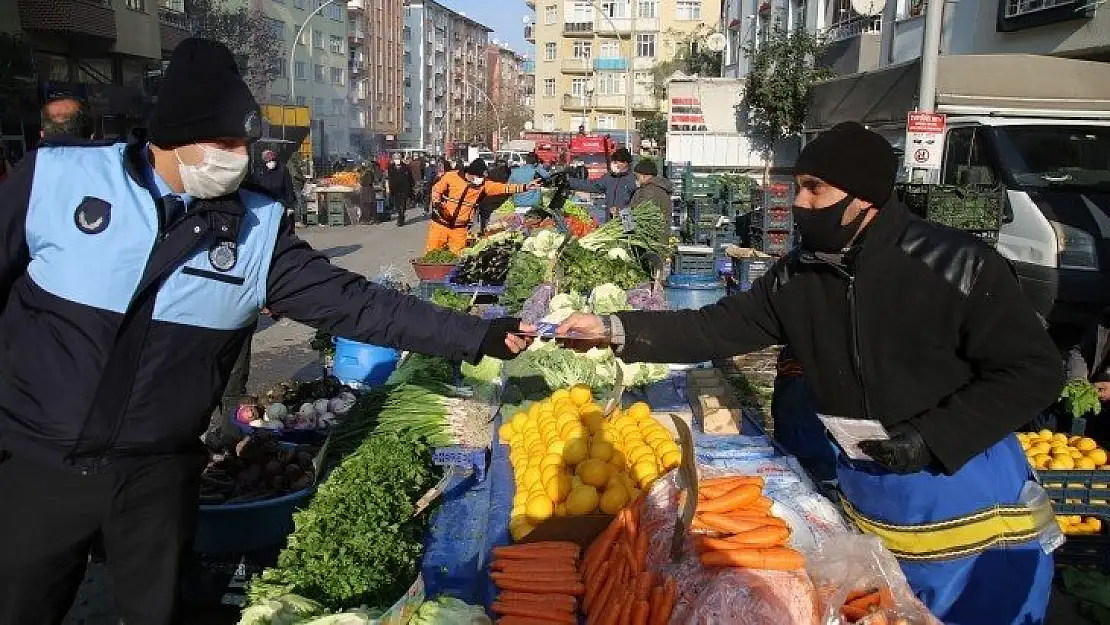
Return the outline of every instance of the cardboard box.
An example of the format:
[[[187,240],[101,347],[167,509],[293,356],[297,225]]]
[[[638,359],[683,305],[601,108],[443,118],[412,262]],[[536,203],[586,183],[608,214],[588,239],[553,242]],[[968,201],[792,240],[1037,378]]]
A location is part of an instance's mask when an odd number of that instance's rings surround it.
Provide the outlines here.
[[[733,408],[719,408],[713,410],[704,412],[702,416],[703,431],[708,434],[742,434],[742,414],[741,410]]]
[[[699,395],[698,402],[703,411],[708,412],[715,411],[722,408],[728,409],[737,407],[735,399],[729,396],[714,395],[712,396],[705,396]]]
[[[551,517],[536,527],[518,543],[528,543],[548,541],[569,541],[578,544],[583,550],[587,549],[590,545],[611,522],[615,515],[597,514],[590,515],[555,517]]]

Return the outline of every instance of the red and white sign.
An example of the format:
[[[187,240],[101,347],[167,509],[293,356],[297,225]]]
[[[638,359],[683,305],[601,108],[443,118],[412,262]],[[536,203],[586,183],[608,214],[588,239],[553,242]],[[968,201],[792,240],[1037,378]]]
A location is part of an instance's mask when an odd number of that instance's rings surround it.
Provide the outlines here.
[[[912,169],[921,169],[940,170],[942,162],[946,116],[943,114],[915,111],[908,113],[905,145],[904,149],[905,157],[904,161],[906,167]]]

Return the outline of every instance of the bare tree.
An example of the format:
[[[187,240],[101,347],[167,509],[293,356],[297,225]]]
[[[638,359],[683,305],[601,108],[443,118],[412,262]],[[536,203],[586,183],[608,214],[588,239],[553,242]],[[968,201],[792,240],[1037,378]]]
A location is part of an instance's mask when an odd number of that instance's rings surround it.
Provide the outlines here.
[[[186,11],[190,18],[193,35],[218,41],[226,45],[235,56],[246,83],[257,98],[264,101],[267,97],[269,84],[280,77],[284,55],[282,35],[276,30],[275,22],[266,17],[260,8],[253,8],[227,0],[188,0]]]

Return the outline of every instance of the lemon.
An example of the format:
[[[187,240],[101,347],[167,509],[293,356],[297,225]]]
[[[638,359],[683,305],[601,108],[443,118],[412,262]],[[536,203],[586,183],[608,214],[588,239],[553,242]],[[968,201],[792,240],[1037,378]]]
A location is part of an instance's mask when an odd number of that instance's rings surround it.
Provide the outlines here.
[[[1053,431],[1046,429],[1041,429],[1037,434],[1040,438],[1045,439],[1051,439],[1053,435]]]
[[[1101,532],[1102,526],[1102,522],[1100,518],[1094,517],[1088,517],[1086,521],[1092,531],[1096,533]]]
[[[564,501],[567,497],[572,488],[572,481],[570,476],[564,473],[560,473],[552,477],[544,483],[545,487],[544,491],[547,498],[556,503]]]
[[[623,487],[625,484],[625,480],[620,472],[613,472],[610,476],[604,487],[604,491],[618,486]]]
[[[646,479],[653,479],[659,475],[654,461],[642,461],[636,463],[633,467],[633,477],[642,485]]]
[[[1069,436],[1067,441],[1069,445],[1074,444],[1083,437],[1079,435],[1071,435],[1073,436]]]
[[[603,430],[603,416],[599,413],[591,413],[593,412],[582,415],[582,422],[591,434],[595,434]]]
[[[1061,433],[1056,433],[1052,435],[1052,440],[1063,444],[1067,444],[1068,440],[1068,435]]]
[[[529,407],[525,415],[533,418],[537,416],[543,406],[543,402],[533,402]]]
[[[652,449],[646,446],[631,446],[627,455],[630,464],[634,465],[644,461],[652,460],[653,462],[655,455]]]
[[[523,473],[521,483],[529,487],[534,484],[540,483],[542,476],[540,469],[536,468],[528,468]]]
[[[1067,453],[1074,459],[1077,460],[1084,457],[1082,452],[1080,450],[1072,448],[1073,449],[1069,449]]]
[[[1076,460],[1075,468],[1081,470],[1095,470],[1097,465],[1094,461],[1087,457],[1080,457],[1080,458]]]
[[[1053,456],[1052,460],[1048,463],[1047,468],[1051,470],[1071,470],[1075,468],[1075,460],[1068,455],[1061,454]]]
[[[651,418],[651,409],[649,405],[643,402],[636,402],[630,406],[625,410],[625,414],[637,420],[642,420]]]
[[[552,403],[554,403],[560,400],[565,400],[570,398],[570,393],[569,389],[556,389],[548,398]]]
[[[578,422],[574,422],[572,423],[567,423],[559,429],[559,436],[564,440],[570,440],[576,438],[584,438],[587,434],[586,428]]]
[[[562,455],[565,448],[566,443],[561,439],[555,439],[549,443],[547,448],[548,454],[557,454]]]
[[[599,502],[599,496],[597,491],[593,486],[583,485],[572,489],[566,500],[566,508],[568,515],[584,515],[589,514],[595,511]]]
[[[661,461],[664,468],[668,470],[678,467],[681,463],[681,453],[673,450],[668,450],[661,455]]]
[[[1107,452],[1099,447],[1086,453],[1086,457],[1092,460],[1097,466],[1102,466],[1107,464]]]
[[[576,472],[585,484],[597,487],[602,487],[606,485],[610,476],[611,468],[606,462],[595,458],[591,458],[584,461],[578,465]]]
[[[1049,463],[1052,459],[1050,455],[1044,454],[1036,454],[1032,459],[1032,463],[1035,468],[1040,469],[1046,469]]]
[[[576,465],[585,460],[588,454],[588,449],[586,439],[579,437],[566,442],[563,451],[563,458],[567,465]]]
[[[565,426],[569,423],[578,423],[579,421],[576,415],[572,415],[568,413],[560,413],[556,418],[553,428],[555,432],[559,432]]]
[[[608,462],[612,456],[614,451],[614,448],[612,444],[603,440],[595,440],[590,447],[590,457],[604,462]]]
[[[561,466],[554,466],[551,465],[541,468],[541,483],[546,484],[555,476],[566,473]]]
[[[583,406],[591,403],[593,399],[592,394],[592,390],[587,386],[583,384],[579,384],[571,387],[568,392],[569,397],[576,405]]]
[[[1029,451],[1034,454],[1045,454],[1050,453],[1051,447],[1048,443],[1042,441],[1036,443],[1032,445]]]
[[[609,459],[610,464],[619,470],[624,470],[627,466],[627,457],[619,450],[614,449]]]
[[[610,514],[615,514],[621,510],[629,501],[629,494],[623,486],[617,485],[611,488],[607,488],[601,496],[599,504],[600,509],[603,513]]]
[[[1084,452],[1088,452],[1094,450],[1098,447],[1097,443],[1092,439],[1088,437],[1081,437],[1075,444],[1077,449]]]

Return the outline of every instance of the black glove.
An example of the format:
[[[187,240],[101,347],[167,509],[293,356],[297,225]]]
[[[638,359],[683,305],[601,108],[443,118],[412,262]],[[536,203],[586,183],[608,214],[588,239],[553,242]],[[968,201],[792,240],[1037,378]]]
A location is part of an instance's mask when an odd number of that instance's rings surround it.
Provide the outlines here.
[[[890,428],[890,438],[886,440],[866,440],[859,443],[859,448],[877,462],[895,473],[906,474],[917,472],[923,469],[932,461],[933,457],[920,433],[910,423],[900,423]]]
[[[490,321],[488,329],[481,343],[480,350],[482,355],[504,360],[515,358],[516,354],[509,349],[505,342],[508,335],[513,332],[519,331],[520,319],[511,317],[502,317]]]

